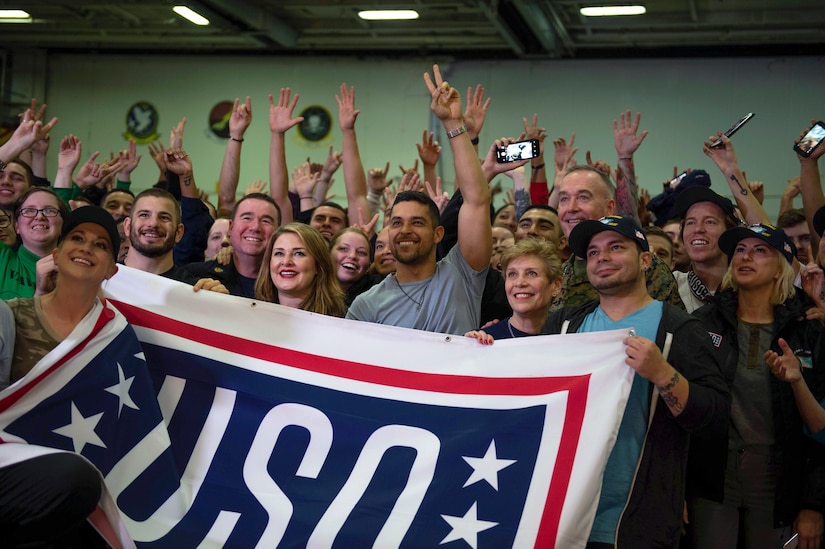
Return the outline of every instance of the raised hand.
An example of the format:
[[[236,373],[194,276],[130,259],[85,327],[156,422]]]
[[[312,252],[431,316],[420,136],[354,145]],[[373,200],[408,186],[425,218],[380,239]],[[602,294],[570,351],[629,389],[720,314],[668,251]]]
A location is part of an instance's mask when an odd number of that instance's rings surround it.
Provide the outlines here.
[[[46,138],[51,130],[57,122],[57,118],[53,118],[49,123],[43,124],[41,120],[37,120],[36,115],[30,107],[23,114],[19,125],[7,142],[2,146],[3,156],[8,159],[14,158],[24,151],[28,149],[36,142]]]
[[[442,213],[447,204],[449,203],[450,197],[449,193],[442,191],[442,182],[441,177],[437,177],[435,189],[432,186],[428,181],[423,182],[428,195],[438,207],[439,213]]]
[[[399,169],[401,170],[402,174],[406,174],[411,172],[417,174],[419,162],[417,158],[414,163],[414,166],[410,168],[405,168],[403,165],[399,164]]]
[[[802,378],[800,358],[796,357],[786,342],[783,338],[779,338],[778,343],[779,347],[783,354],[781,355],[772,350],[767,351],[764,356],[765,362],[769,367],[774,375],[781,380],[792,384],[798,381]]]
[[[544,151],[543,146],[544,140],[546,139],[547,135],[545,128],[538,127],[538,116],[535,112],[530,123],[526,117],[523,118],[524,132],[524,139],[536,139],[541,143],[540,153],[542,156]],[[572,139],[571,141],[571,147],[572,145]]]
[[[232,113],[229,120],[229,132],[230,138],[238,141],[242,141],[244,135],[252,120],[252,113],[251,98],[247,96],[244,104],[240,104],[239,98],[235,99]]]
[[[292,182],[299,197],[311,197],[320,176],[320,173],[312,173],[310,167],[309,163],[303,163],[296,167],[292,173]]]
[[[342,83],[339,89],[341,95],[336,95],[336,100],[339,110],[339,123],[341,130],[350,130],[354,129],[355,123],[360,111],[355,108],[355,97],[354,86],[348,89],[346,83]]]
[[[170,134],[170,148],[183,148],[183,139],[184,129],[187,121],[184,116],[178,124],[171,129]]]
[[[371,239],[374,234],[374,229],[379,217],[378,213],[374,214],[372,218],[368,222],[364,217],[362,208],[358,208],[358,223],[352,224],[351,227],[359,228],[364,231],[370,239]]]
[[[433,77],[431,78],[429,73],[424,73],[424,80],[431,94],[431,110],[441,121],[450,120],[462,120],[462,108],[460,95],[456,89],[450,86],[448,82],[443,80],[440,70],[437,64],[433,66]]]
[[[130,175],[138,165],[143,155],[137,155],[136,144],[134,140],[129,140],[128,148],[119,152],[118,156],[118,160],[122,165],[119,174],[119,179],[122,181],[130,181]]]
[[[388,160],[385,167],[383,170],[379,168],[372,168],[367,171],[367,185],[369,190],[374,193],[380,193],[392,183],[392,178],[388,179],[387,178],[390,166],[390,162]]]
[[[179,148],[171,148],[165,152],[165,163],[169,171],[180,176],[190,175],[193,171],[192,163],[189,157],[183,149]]]
[[[625,111],[627,112],[620,114],[619,121],[613,120],[614,140],[619,159],[631,158],[648,134],[647,129],[640,134],[638,134],[641,113],[638,111],[634,119],[630,110]]]
[[[575,133],[572,133],[569,143],[562,137],[559,137],[553,140],[554,150],[554,165],[556,172],[565,172],[568,168],[576,163],[574,157],[578,149],[573,147],[575,139]]]
[[[166,170],[165,155],[165,149],[161,141],[156,141],[149,144],[149,150],[151,155],[153,159],[156,163],[162,175],[164,175]]]
[[[58,171],[64,171],[73,172],[79,163],[82,149],[80,140],[75,136],[70,134],[62,139],[60,145],[60,149],[58,155]]]
[[[75,179],[75,182],[79,188],[84,189],[96,185],[100,185],[107,177],[121,169],[121,163],[116,160],[111,163],[97,163],[96,158],[101,154],[97,150],[80,169]]]
[[[433,133],[426,130],[424,130],[421,144],[416,143],[419,157],[424,165],[430,165],[434,166],[438,161],[442,148],[434,137]]]
[[[247,195],[255,193],[263,193],[268,183],[260,178],[248,184],[247,185],[244,195]]]
[[[292,118],[295,107],[299,98],[298,93],[290,100],[291,91],[290,88],[281,88],[277,105],[275,104],[272,94],[269,95],[270,108],[269,117],[269,123],[271,132],[284,133],[296,125],[301,123],[304,119],[303,117]]]
[[[342,152],[335,152],[331,144],[328,155],[323,165],[321,172],[327,176],[331,176],[338,170],[342,163]]]
[[[523,166],[531,160],[528,159],[519,160],[505,163],[499,163],[496,158],[496,150],[500,148],[505,147],[509,144],[516,141],[512,138],[500,138],[495,141],[489,149],[482,165],[482,170],[488,184],[497,175],[514,169]]]
[[[477,85],[474,94],[472,87],[468,87],[467,92],[467,106],[464,113],[464,121],[467,131],[471,138],[476,138],[479,136],[485,120],[487,110],[491,101],[490,97],[484,100],[484,89],[480,84]]]

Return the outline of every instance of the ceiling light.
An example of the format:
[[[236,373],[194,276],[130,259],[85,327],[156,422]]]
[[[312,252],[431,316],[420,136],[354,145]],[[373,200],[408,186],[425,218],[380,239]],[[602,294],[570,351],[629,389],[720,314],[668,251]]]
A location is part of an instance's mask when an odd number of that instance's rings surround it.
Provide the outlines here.
[[[0,9],[0,22],[5,23],[32,23],[31,15],[27,11],[12,9]]]
[[[196,25],[203,26],[210,24],[209,20],[204,17],[188,7],[184,6],[174,6],[173,11],[178,15]]]
[[[358,12],[359,17],[365,20],[404,20],[419,19],[419,14],[414,10],[367,10]]]
[[[624,6],[602,6],[581,8],[580,11],[581,15],[590,17],[607,16],[619,16],[642,15],[646,13],[646,7],[639,5],[628,5]]]

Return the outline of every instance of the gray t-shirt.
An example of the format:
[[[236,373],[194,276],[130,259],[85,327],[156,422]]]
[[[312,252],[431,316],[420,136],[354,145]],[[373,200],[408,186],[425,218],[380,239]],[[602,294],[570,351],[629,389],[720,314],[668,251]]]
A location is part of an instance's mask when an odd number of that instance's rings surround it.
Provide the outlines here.
[[[10,383],[10,378],[11,366],[15,342],[15,321],[12,313],[5,301],[0,300],[0,390],[5,389]]]
[[[481,300],[488,266],[481,271],[474,271],[461,254],[458,246],[454,246],[445,258],[438,262],[434,275],[426,280],[399,284],[394,275],[389,275],[379,284],[357,297],[348,310],[345,318],[440,333],[460,335],[479,327]]]

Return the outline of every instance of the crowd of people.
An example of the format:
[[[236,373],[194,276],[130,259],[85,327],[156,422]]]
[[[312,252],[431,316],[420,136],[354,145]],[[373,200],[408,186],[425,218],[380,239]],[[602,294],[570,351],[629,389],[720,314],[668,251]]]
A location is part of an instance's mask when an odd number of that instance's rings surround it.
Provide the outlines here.
[[[124,265],[191,285],[194,291],[213,291],[337,317],[475,338],[483,344],[516,337],[626,329],[626,362],[636,373],[617,438],[608,460],[588,547],[780,548],[795,535],[800,548],[820,548],[825,508],[825,371],[825,295],[823,285],[825,202],[817,163],[825,145],[800,158],[800,174],[788,183],[775,224],[762,205],[762,186],[746,181],[729,139],[721,132],[704,143],[703,150],[717,167],[734,202],[711,188],[711,176],[703,170],[692,170],[665,183],[654,198],[638,186],[633,158],[646,136],[639,114],[623,111],[613,125],[617,164],[590,159],[577,164],[575,138],[557,138],[545,149],[547,133],[534,115],[518,138],[499,138],[480,150],[480,136],[490,102],[479,85],[464,96],[442,78],[437,66],[424,76],[433,114],[441,121],[454,166],[453,194],[445,193],[436,172],[442,145],[427,131],[417,146],[420,161],[393,185],[388,167],[365,170],[359,151],[355,89],[342,83],[336,96],[343,150],[331,150],[323,162],[287,167],[285,135],[303,119],[293,115],[299,97],[286,87],[269,100],[269,184],[255,181],[238,197],[242,146],[253,116],[250,97],[234,103],[216,205],[197,189],[193,161],[183,147],[185,119],[172,130],[168,147],[156,142],[149,150],[159,169],[158,183],[134,195],[130,176],[141,159],[134,143],[101,162],[96,152],[81,166],[81,140],[69,134],[59,142],[56,174],[48,179],[45,159],[57,120],[45,121],[45,107],[32,102],[11,138],[0,147],[0,313],[9,318],[0,329],[0,390],[20,380],[97,305],[99,285]],[[37,528],[15,529],[19,493],[7,494],[0,484],[0,522],[22,537],[46,534]],[[496,151],[528,138],[541,143],[537,156],[503,163]],[[494,179],[501,174],[513,182],[504,206],[493,212]],[[343,173],[346,201],[329,200],[326,193],[340,167]],[[0,477],[20,478],[22,472],[0,468]],[[802,208],[793,208],[794,197],[802,195]],[[63,508],[49,501],[49,513]]]

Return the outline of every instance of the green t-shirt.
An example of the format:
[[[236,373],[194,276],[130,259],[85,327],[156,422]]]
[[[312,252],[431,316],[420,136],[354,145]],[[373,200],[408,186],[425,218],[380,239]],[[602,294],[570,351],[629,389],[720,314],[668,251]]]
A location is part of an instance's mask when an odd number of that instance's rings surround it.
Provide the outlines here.
[[[36,270],[36,263],[40,258],[28,250],[24,246],[20,246],[16,252],[1,242],[0,243],[0,289],[0,299],[6,300],[31,297],[35,294]]]

